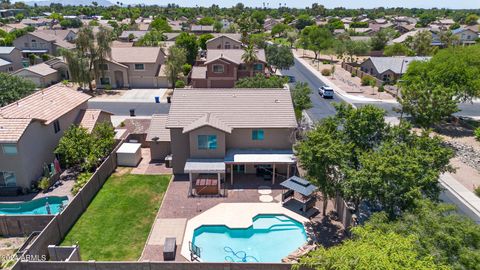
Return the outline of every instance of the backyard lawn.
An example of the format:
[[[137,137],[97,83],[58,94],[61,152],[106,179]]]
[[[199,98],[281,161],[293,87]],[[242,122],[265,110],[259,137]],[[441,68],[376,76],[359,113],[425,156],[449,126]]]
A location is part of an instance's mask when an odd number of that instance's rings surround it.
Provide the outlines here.
[[[123,175],[115,174],[108,179],[89,206],[64,239],[61,245],[70,245],[79,243],[82,260],[119,261],[135,261],[139,259],[170,179],[171,175],[133,175],[128,173]]]

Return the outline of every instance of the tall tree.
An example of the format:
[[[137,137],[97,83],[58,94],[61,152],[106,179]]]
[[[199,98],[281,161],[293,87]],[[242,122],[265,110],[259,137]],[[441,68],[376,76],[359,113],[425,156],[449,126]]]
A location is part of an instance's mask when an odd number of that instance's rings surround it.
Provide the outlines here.
[[[168,79],[171,84],[173,89],[175,89],[175,84],[178,79],[179,74],[183,71],[183,65],[185,64],[186,60],[186,53],[184,49],[177,46],[171,46],[170,48],[169,46],[169,51],[166,62],[165,61],[166,68],[165,72]]]
[[[294,65],[294,57],[292,52],[290,48],[284,45],[271,45],[266,47],[266,55],[267,61],[270,66],[274,67],[274,72],[276,72],[278,68],[279,69],[287,69]]]
[[[334,38],[330,31],[326,28],[315,26],[308,26],[303,29],[301,33],[301,42],[304,46],[304,49],[308,49],[314,52],[315,56],[315,59],[318,59],[318,55],[323,51],[328,49],[332,47],[334,43]]]
[[[300,120],[302,115],[302,111],[312,108],[313,105],[310,96],[312,94],[312,90],[308,85],[307,83],[303,82],[299,82],[297,83],[296,83],[294,88],[292,91],[292,99],[297,120]]]
[[[111,55],[111,51],[112,33],[109,29],[102,26],[99,27],[99,30],[95,35],[92,27],[87,26],[80,29],[77,35],[75,42],[76,46],[75,50],[65,50],[61,52],[65,57],[69,68],[72,81],[79,83],[83,85],[88,84],[90,92],[93,90],[92,80],[99,78],[103,71],[102,66]]]
[[[1,107],[14,102],[33,93],[35,90],[35,85],[32,81],[16,76],[8,74],[9,73],[0,72],[0,107]]]
[[[175,42],[176,46],[184,49],[186,53],[186,59],[187,63],[193,65],[195,61],[198,54],[199,46],[197,41],[197,37],[193,34],[185,33],[187,32],[182,32],[177,38]]]
[[[248,46],[244,48],[244,52],[241,58],[243,62],[247,65],[250,71],[250,77],[253,76],[253,69],[254,63],[258,61],[258,58],[257,51],[251,43],[250,45],[246,45]]]
[[[432,41],[432,34],[430,31],[424,30],[426,31],[420,31],[416,33],[413,37],[411,44],[411,46],[416,55],[422,56],[431,55],[435,52],[435,48],[431,45]]]

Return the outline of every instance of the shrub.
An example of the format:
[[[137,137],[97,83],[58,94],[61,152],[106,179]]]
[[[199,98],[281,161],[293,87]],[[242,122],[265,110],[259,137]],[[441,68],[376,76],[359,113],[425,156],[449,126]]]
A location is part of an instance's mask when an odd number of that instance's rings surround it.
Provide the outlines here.
[[[184,88],[185,86],[185,82],[182,80],[177,80],[175,83],[175,87],[178,88]]]
[[[108,85],[105,85],[105,90],[112,90],[112,86],[110,84],[106,84]]]
[[[323,69],[321,72],[322,75],[325,76],[330,76],[331,74],[331,70],[329,69]]]
[[[88,182],[92,175],[92,173],[86,172],[79,174],[75,183],[71,191],[73,195],[76,195],[84,185]]]
[[[274,76],[266,77],[262,74],[258,74],[254,77],[249,77],[243,78],[236,82],[235,87],[236,88],[283,88],[284,84],[288,83],[288,78],[279,76]]]
[[[371,85],[369,86],[375,85],[376,82],[374,78],[370,76],[364,76],[361,80],[361,85],[363,86],[367,86]]]
[[[475,188],[474,192],[479,198],[480,196],[480,186],[479,186]]]
[[[48,61],[50,58],[51,57],[47,54],[42,54],[41,57],[43,61]]]
[[[50,182],[48,178],[46,177],[42,177],[38,184],[38,186],[41,190],[46,191],[50,186]]]
[[[474,135],[477,141],[480,141],[480,127],[476,128],[474,131]]]
[[[356,77],[356,74],[352,72],[351,75],[351,77]]]
[[[187,63],[188,64],[184,64],[182,67],[183,73],[186,77],[189,74],[192,68],[192,65],[191,65]]]
[[[384,85],[382,85],[378,88],[378,92],[384,92],[385,90]]]

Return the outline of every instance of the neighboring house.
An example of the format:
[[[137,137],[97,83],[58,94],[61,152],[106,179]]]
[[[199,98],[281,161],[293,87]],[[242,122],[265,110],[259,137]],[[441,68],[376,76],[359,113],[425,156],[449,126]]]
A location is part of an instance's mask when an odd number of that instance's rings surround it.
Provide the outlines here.
[[[2,63],[0,72],[11,72],[23,68],[22,60],[23,60],[22,54],[20,50],[19,50],[14,47],[0,47],[0,59],[3,60]]]
[[[207,50],[216,49],[228,50],[229,49],[241,49],[242,47],[242,43],[241,41],[230,36],[225,35],[221,35],[208,40],[206,43]]]
[[[77,124],[82,127],[86,128],[89,133],[93,133],[92,132],[98,124],[103,123],[107,123],[111,124],[111,117],[112,113],[108,112],[98,109],[85,109],[80,111],[76,120],[75,119],[75,124]]]
[[[1,26],[0,29],[8,33],[12,32],[13,30],[17,30],[22,29],[28,26],[21,23],[9,23],[11,24],[6,24]]]
[[[123,31],[119,37],[118,36],[118,40],[125,42],[135,42],[142,38],[148,31],[145,31],[138,30],[134,31]],[[130,35],[134,36],[133,37],[131,40]]]
[[[111,57],[103,66],[103,76],[96,81],[97,87],[102,88],[111,86],[113,88],[151,88],[168,87],[168,81],[164,74],[161,74],[161,67],[164,63],[166,57],[164,51],[159,47],[111,47]]]
[[[220,180],[224,179],[233,184],[235,176],[240,175],[253,174],[262,175],[270,173],[274,183],[286,178],[293,172],[292,168],[295,164],[295,158],[292,149],[297,125],[290,92],[284,89],[176,89],[173,95],[169,114],[167,119],[166,128],[170,129],[172,160],[172,166],[174,174],[189,174],[192,189],[197,178],[212,178]]]
[[[274,26],[282,22],[282,20],[273,18],[266,18],[264,22],[263,27],[265,31],[271,31]]]
[[[53,19],[45,18],[37,18],[33,17],[31,18],[26,18],[21,21],[22,24],[35,27],[47,26],[51,26],[53,22]]]
[[[75,32],[71,30],[37,30],[33,32],[29,32],[13,41],[13,45],[18,49],[22,51],[24,57],[28,57],[29,54],[36,54],[40,55],[42,54],[59,55],[59,48],[70,49],[76,48],[73,42],[76,36]]]
[[[402,34],[404,34],[414,30],[415,29],[415,25],[411,24],[404,23],[400,23],[395,26],[395,30],[399,31]]]
[[[456,22],[452,19],[444,18],[445,19],[440,19],[436,21],[431,24],[431,27],[437,28],[441,30],[446,30],[450,28]]]
[[[361,70],[383,81],[394,81],[399,79],[407,70],[409,64],[414,61],[428,61],[432,57],[403,57],[371,57],[363,62],[360,66]]]
[[[148,132],[146,136],[146,141],[149,145],[150,149],[151,160],[164,161],[171,153],[171,143],[170,130],[166,128],[166,124],[168,115],[164,114],[153,114]]]
[[[190,75],[191,83],[194,88],[233,88],[236,81],[242,78],[252,76],[258,73],[267,74],[267,64],[264,49],[257,50],[257,55],[258,61],[249,67],[242,61],[242,55],[246,52],[242,49],[229,49],[227,50],[207,50],[207,54],[205,62],[198,66],[194,66]]]
[[[91,97],[61,84],[58,84],[39,91],[18,101],[1,108],[0,111],[0,188],[13,188],[18,187],[29,190],[33,182],[37,181],[42,177],[45,165],[53,162],[55,158],[54,151],[65,130],[75,122],[80,111],[87,109],[87,101]]]
[[[190,28],[190,32],[194,33],[195,34],[199,34],[212,33],[214,32],[214,28],[213,25],[191,25]]]
[[[69,79],[69,73],[68,66],[62,59],[54,58],[42,63],[23,68],[12,73],[12,75],[18,76],[31,81],[34,82],[37,87],[40,88],[46,87],[57,83],[63,80]]]
[[[458,40],[459,44],[464,45],[471,45],[476,43],[476,41],[479,37],[478,33],[475,32],[470,29],[466,28],[457,28],[459,29],[452,30],[452,34],[458,38]]]

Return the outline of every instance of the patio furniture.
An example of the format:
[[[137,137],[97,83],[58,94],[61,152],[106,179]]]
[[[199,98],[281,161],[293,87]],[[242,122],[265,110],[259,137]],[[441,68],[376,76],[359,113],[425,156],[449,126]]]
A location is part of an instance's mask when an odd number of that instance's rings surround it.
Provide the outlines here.
[[[163,256],[165,261],[170,260],[175,260],[176,248],[176,238],[174,237],[166,237],[165,240],[163,250]]]
[[[200,247],[196,246],[196,245],[189,241],[189,252],[190,250],[191,261],[199,261],[199,260],[201,256],[201,252]]]
[[[195,184],[195,190],[197,195],[217,195],[219,191],[218,190],[218,180],[213,178],[197,178]]]

